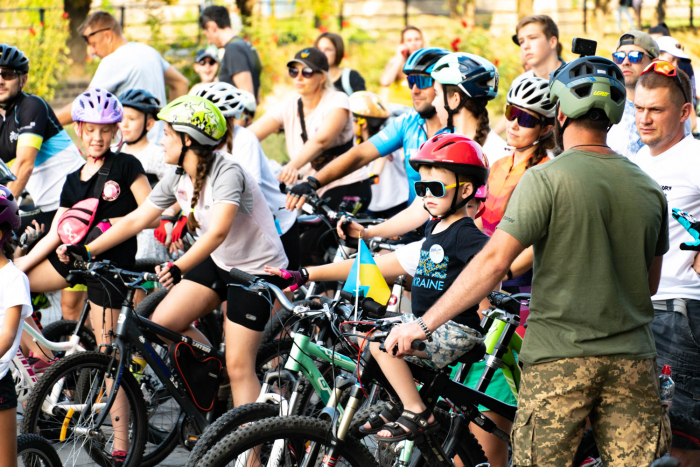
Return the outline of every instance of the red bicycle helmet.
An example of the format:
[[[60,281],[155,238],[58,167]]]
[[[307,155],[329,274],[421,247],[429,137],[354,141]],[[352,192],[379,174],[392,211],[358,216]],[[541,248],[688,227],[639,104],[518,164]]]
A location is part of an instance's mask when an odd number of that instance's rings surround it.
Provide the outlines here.
[[[444,168],[462,175],[468,175],[474,177],[478,187],[486,185],[489,172],[488,160],[484,155],[480,145],[466,136],[451,133],[436,135],[421,145],[416,155],[410,158],[409,162],[414,170],[418,171],[420,166],[432,166]]]

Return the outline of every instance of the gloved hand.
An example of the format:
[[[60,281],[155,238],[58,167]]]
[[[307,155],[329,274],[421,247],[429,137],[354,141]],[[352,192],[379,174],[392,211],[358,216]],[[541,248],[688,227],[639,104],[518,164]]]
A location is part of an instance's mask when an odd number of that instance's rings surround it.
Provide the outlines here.
[[[307,283],[309,279],[309,275],[307,269],[303,268],[299,271],[280,269],[280,277],[286,280],[291,279],[293,280],[293,284],[289,286],[289,290],[293,292],[299,288]]]
[[[66,254],[70,254],[75,260],[90,261],[92,256],[89,253],[88,248],[84,245],[65,245],[66,249]]]
[[[173,227],[171,238],[171,242],[175,242],[181,239],[188,231],[186,226],[188,218],[188,216],[182,215],[178,220]]]
[[[680,245],[680,250],[685,250],[700,251],[700,222],[691,215],[674,207],[672,210],[672,217],[682,225],[693,238],[693,241],[689,242],[685,242]]]
[[[290,194],[294,196],[298,196],[298,197],[310,195],[315,193],[315,188],[309,182],[305,181],[297,184],[293,186],[290,190]]]
[[[177,216],[161,216],[160,226],[154,230],[154,235],[157,240],[161,243],[167,245],[171,243],[171,235],[174,225],[177,221]]]

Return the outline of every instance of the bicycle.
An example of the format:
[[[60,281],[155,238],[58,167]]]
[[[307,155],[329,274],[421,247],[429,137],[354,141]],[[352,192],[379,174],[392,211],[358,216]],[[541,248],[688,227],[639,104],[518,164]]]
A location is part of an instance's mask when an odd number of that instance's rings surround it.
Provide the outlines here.
[[[133,298],[135,289],[149,281],[158,281],[154,273],[136,273],[116,268],[107,262],[76,262],[77,269],[71,273],[107,280],[120,280],[128,289],[120,313],[113,343],[105,347],[106,353],[84,352],[60,360],[49,368],[40,380],[28,401],[22,426],[22,433],[47,433],[61,444],[59,451],[68,451],[69,465],[80,465],[80,455],[84,449],[92,460],[85,464],[112,465],[111,454],[115,431],[108,420],[110,411],[123,407],[113,407],[118,390],[122,389],[128,402],[129,416],[128,436],[131,445],[124,466],[140,465],[147,439],[147,411],[141,387],[130,370],[132,352],[138,352],[145,360],[162,385],[163,391],[181,407],[184,413],[177,422],[179,439],[189,439],[190,435],[198,435],[214,420],[216,397],[208,411],[198,406],[196,397],[176,363],[169,357],[163,358],[154,348],[153,344],[164,349],[169,347],[163,339],[179,344],[184,343],[207,359],[214,359],[220,362],[214,390],[215,396],[225,356],[215,349],[160,326],[134,313]],[[113,380],[111,389],[105,382],[106,378]],[[160,454],[166,458],[168,452]]]
[[[62,463],[60,458],[50,442],[40,436],[33,434],[24,434],[17,437],[17,460],[18,467],[62,467]]]

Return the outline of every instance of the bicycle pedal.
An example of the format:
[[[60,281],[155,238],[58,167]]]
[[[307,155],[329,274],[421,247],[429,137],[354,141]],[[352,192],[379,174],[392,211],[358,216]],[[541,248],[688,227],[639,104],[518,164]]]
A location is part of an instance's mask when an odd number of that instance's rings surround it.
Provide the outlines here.
[[[198,439],[197,437],[191,436],[183,442],[186,448],[190,449],[194,448]]]

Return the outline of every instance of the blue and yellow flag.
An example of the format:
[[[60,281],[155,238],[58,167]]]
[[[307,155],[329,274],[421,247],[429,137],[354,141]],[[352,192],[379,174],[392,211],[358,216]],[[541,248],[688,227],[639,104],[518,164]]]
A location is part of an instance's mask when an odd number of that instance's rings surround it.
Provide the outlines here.
[[[362,296],[371,298],[382,305],[386,305],[391,295],[391,291],[385,280],[381,274],[366,244],[360,238],[358,253],[343,289],[355,295],[358,293],[358,267],[359,269],[359,291]]]

